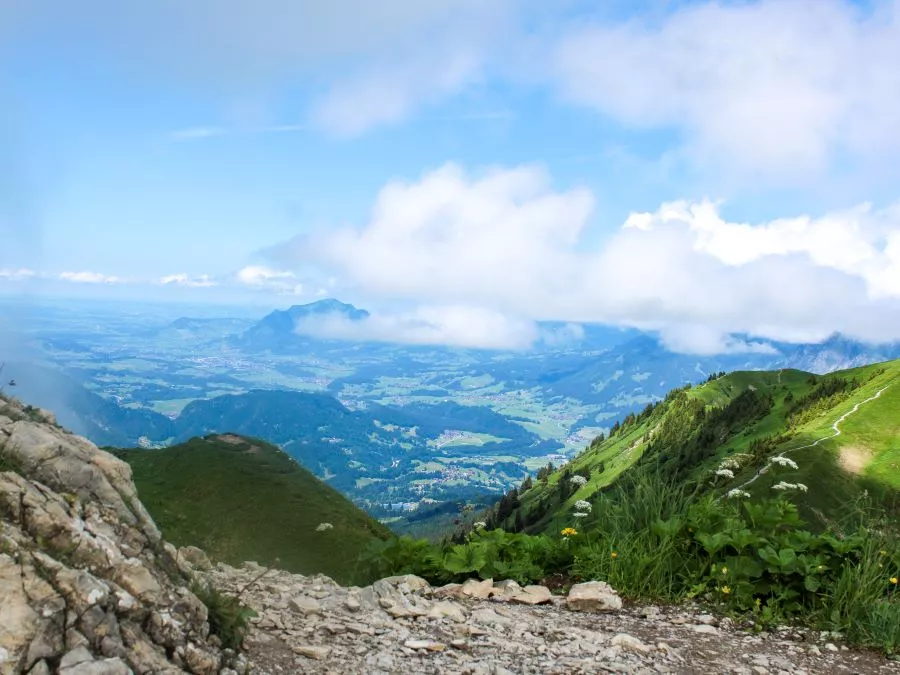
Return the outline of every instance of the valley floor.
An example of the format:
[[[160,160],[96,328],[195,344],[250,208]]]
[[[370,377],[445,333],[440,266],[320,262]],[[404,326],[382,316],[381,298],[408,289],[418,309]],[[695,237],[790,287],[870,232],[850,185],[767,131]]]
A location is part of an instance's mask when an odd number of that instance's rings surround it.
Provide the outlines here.
[[[442,674],[491,675],[562,673],[728,673],[748,675],[854,673],[865,674],[900,673],[900,665],[872,652],[847,649],[831,636],[794,628],[756,635],[739,629],[730,619],[708,616],[695,607],[633,607],[600,613],[570,611],[563,597],[554,597],[550,604],[533,606],[460,596],[459,589],[434,589],[417,577],[393,577],[363,589],[340,587],[325,576],[304,577],[248,564],[238,569],[220,564],[205,574],[222,590],[235,593],[247,588],[242,597],[258,614],[246,641],[251,661],[260,675],[288,673]]]

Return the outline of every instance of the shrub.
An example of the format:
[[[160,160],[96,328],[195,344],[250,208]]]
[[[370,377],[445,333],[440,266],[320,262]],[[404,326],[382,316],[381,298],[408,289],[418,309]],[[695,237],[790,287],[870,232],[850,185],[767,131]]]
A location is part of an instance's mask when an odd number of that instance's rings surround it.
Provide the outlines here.
[[[249,628],[249,620],[256,615],[254,611],[241,603],[240,598],[222,593],[208,583],[203,584],[196,582],[191,585],[191,591],[208,607],[208,618],[211,633],[219,637],[224,647],[237,650],[242,647],[243,641]]]

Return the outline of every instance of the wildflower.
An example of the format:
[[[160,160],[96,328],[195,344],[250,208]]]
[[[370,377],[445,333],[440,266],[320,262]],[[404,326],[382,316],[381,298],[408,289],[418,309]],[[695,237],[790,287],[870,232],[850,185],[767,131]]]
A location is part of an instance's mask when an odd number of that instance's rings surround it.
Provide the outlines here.
[[[719,469],[733,470],[737,470],[741,468],[739,462],[732,458],[728,458],[721,462]]]
[[[316,527],[316,531],[318,532],[322,532],[327,531],[333,529],[333,524],[326,522],[322,522]]]
[[[614,551],[610,554],[613,559],[617,558],[618,556],[617,552]]]
[[[772,486],[772,489],[778,491],[784,491],[797,490],[801,492],[807,492],[808,489],[806,485],[799,483],[791,483],[782,481]]]
[[[878,553],[882,556],[884,556],[888,555],[887,551],[886,550],[882,550]]]
[[[795,488],[804,493],[808,492],[808,487],[804,484],[799,483],[795,483]]]
[[[587,479],[583,476],[579,475],[574,475],[570,480],[570,484],[579,487],[583,486],[587,483]]]
[[[892,585],[897,585],[898,583],[898,578],[896,577],[891,577],[890,580],[889,580]]]
[[[580,500],[575,503],[574,507],[576,511],[582,511],[580,512],[590,513],[592,509],[591,505],[588,501],[584,500]]]
[[[727,566],[723,566],[721,569],[721,574],[723,575],[727,575],[728,571],[728,570]]]
[[[473,523],[473,529],[478,530],[485,529],[487,525],[486,522],[482,521],[477,521]]]
[[[726,595],[730,594],[731,593],[731,589],[730,587],[726,585],[721,588],[721,592]]]
[[[751,496],[749,492],[737,488],[729,491],[726,495],[727,497],[732,499],[735,498],[748,498]]]
[[[783,467],[787,467],[796,470],[798,467],[797,463],[789,458],[781,456],[775,456],[770,459],[770,464],[776,464]]]
[[[719,469],[714,472],[716,476],[725,478],[730,479],[734,479],[734,474],[732,470],[726,469]]]
[[[576,529],[571,527],[566,527],[561,531],[561,535],[568,538],[568,537],[577,535],[578,533]]]
[[[573,517],[578,518],[583,518],[588,516],[590,514],[583,512],[577,512],[573,514]]]

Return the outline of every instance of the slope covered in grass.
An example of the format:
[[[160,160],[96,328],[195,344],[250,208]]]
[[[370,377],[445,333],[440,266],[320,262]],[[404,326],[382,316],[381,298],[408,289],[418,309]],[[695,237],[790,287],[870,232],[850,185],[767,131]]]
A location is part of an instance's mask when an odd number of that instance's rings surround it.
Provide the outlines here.
[[[861,497],[873,498],[881,505],[893,506],[900,483],[900,360],[818,376],[794,370],[766,372],[736,372],[713,379],[701,385],[674,390],[662,402],[629,419],[608,438],[599,439],[563,468],[548,473],[510,500],[512,508],[496,509],[494,523],[531,532],[551,531],[573,523],[574,505],[581,500],[592,501],[634,466],[660,473],[666,480],[683,481],[721,492],[739,488],[758,496],[772,493],[774,486],[785,483],[807,487],[795,499],[805,516],[824,522]],[[771,465],[772,458],[782,456],[797,464]],[[715,472],[725,467],[733,476]]]
[[[304,574],[323,573],[345,582],[350,580],[360,551],[374,539],[389,537],[388,531],[335,490],[318,479],[276,447],[264,442],[233,435],[215,435],[193,439],[180,445],[158,450],[116,450],[116,454],[131,465],[140,497],[168,540],[178,545],[197,545],[215,558],[235,565],[250,560]],[[330,523],[332,528],[317,530],[322,523]]]

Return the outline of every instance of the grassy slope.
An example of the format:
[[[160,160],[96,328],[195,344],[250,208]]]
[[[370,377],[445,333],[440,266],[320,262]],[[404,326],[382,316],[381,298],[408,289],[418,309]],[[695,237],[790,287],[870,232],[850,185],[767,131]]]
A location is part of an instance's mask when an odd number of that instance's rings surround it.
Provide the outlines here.
[[[848,399],[820,414],[797,429],[790,440],[778,446],[773,454],[784,452],[799,464],[798,471],[771,472],[760,477],[747,490],[756,493],[768,491],[779,480],[804,483],[811,488],[809,493],[797,500],[807,512],[834,513],[865,490],[885,498],[893,488],[900,489],[900,390],[900,360],[834,373],[840,376],[864,381],[881,368],[884,372],[852,392]],[[721,407],[751,386],[761,393],[771,393],[775,402],[768,415],[744,428],[719,447],[715,462],[709,462],[709,469],[725,457],[746,452],[753,441],[787,431],[788,405],[784,400],[790,391],[795,401],[815,388],[808,380],[810,374],[795,370],[784,370],[779,372],[739,371],[689,390],[688,395],[702,401],[709,407]],[[561,505],[554,504],[549,513],[528,531],[553,530],[572,524],[571,512],[576,500],[587,499],[611,484],[638,460],[646,448],[648,439],[671,411],[669,405],[663,403],[647,420],[630,426],[597,447],[584,452],[566,466],[574,473],[585,467],[592,469],[589,481]],[[525,512],[553,492],[562,473],[556,470],[544,485],[535,482],[535,487],[520,497]],[[836,438],[822,441],[816,447],[790,451],[832,434],[832,425],[840,416],[886,387],[880,398],[864,404],[840,425],[842,434]],[[852,473],[841,467],[840,456],[852,447],[850,454],[864,465]],[[755,469],[747,468],[736,476],[731,486],[737,486],[756,475]]]
[[[250,559],[270,566],[278,558],[283,569],[305,574],[321,572],[342,581],[349,581],[360,550],[375,537],[386,538],[389,532],[330,486],[323,483],[277,448],[264,442],[232,436],[209,436],[161,450],[121,450],[115,452],[131,465],[141,499],[167,538],[177,545],[198,545],[213,557],[236,565]],[[333,529],[318,533],[315,528],[323,522],[333,523]]]

